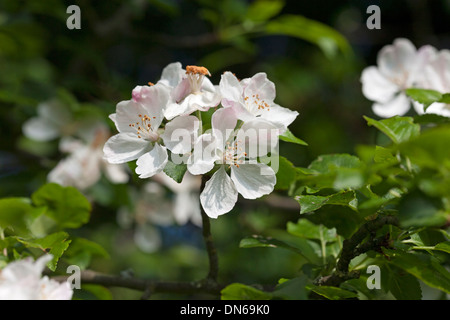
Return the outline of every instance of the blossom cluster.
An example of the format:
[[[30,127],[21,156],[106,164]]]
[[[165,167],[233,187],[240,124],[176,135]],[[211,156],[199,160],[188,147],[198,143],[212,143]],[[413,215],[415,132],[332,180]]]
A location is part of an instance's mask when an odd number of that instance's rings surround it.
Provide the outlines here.
[[[277,154],[278,138],[297,117],[299,113],[280,106],[274,102],[276,95],[275,84],[267,78],[266,73],[257,73],[253,77],[240,80],[231,72],[222,73],[219,85],[214,85],[208,77],[210,73],[205,67],[187,66],[184,70],[180,62],[170,64],[164,68],[161,77],[157,82],[142,86],[137,86],[132,90],[131,99],[119,102],[116,107],[116,112],[109,116],[114,123],[118,132],[105,143],[103,150],[105,159],[111,164],[120,164],[136,160],[136,173],[143,179],[152,177],[162,172],[170,161],[176,165],[185,165],[189,174],[210,176],[200,196],[201,205],[209,217],[215,218],[232,210],[240,193],[245,199],[255,199],[272,192],[276,183],[276,170],[270,166],[267,158]]]
[[[64,186],[72,186],[84,191],[98,182],[103,174],[113,183],[126,183],[129,178],[126,168],[121,165],[111,164],[103,159],[103,145],[111,135],[110,130],[104,122],[93,119],[77,119],[67,105],[56,99],[39,103],[37,110],[37,116],[28,119],[23,125],[22,131],[26,137],[35,141],[46,142],[59,139],[59,151],[68,155],[61,159],[57,164],[49,173],[47,177],[48,181],[60,184]]]
[[[73,290],[68,282],[61,283],[42,275],[42,273],[47,263],[53,258],[52,255],[47,254],[34,261],[30,258],[15,261],[10,263],[0,271],[0,300],[71,300],[73,294]]]
[[[361,76],[362,90],[365,97],[374,102],[372,108],[374,113],[380,117],[387,118],[397,115],[402,116],[410,110],[411,101],[404,91],[409,88],[429,89],[444,93],[450,92],[450,50],[445,49],[440,51],[428,44],[417,49],[408,39],[401,38],[394,40],[393,44],[383,47],[378,54],[377,61],[377,66],[371,66],[364,69]],[[450,104],[440,103],[434,103],[424,111],[424,106],[417,102],[412,102],[413,107],[418,114],[429,113],[450,117]]]

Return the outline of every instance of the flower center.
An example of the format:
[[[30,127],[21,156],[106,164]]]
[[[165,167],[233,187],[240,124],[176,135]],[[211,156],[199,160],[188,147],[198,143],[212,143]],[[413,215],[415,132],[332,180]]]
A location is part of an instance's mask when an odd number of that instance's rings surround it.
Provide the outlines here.
[[[154,119],[156,119],[156,117],[151,117],[147,115],[138,114],[139,119],[140,120],[134,123],[130,123],[129,126],[130,128],[134,128],[138,137],[138,138],[151,141],[153,142],[157,141],[159,137],[158,133],[154,129],[151,122]]]
[[[205,75],[211,76],[211,75],[207,68],[199,66],[186,66],[186,72],[191,89],[191,93],[194,94],[198,94],[201,92],[201,88],[203,80]]]
[[[226,146],[225,151],[223,157],[223,164],[228,164],[231,168],[231,166],[235,166],[239,169],[239,166],[245,162],[245,158],[247,157],[247,153],[242,151],[242,147],[238,145],[240,145],[240,141],[238,142],[234,142],[233,144],[229,142],[226,143]]]
[[[269,111],[270,110],[270,106],[265,100],[260,98],[258,94],[254,94],[250,97],[251,96],[246,96],[244,97],[245,105],[246,109],[252,113],[255,114],[259,114],[263,111],[265,110]]]

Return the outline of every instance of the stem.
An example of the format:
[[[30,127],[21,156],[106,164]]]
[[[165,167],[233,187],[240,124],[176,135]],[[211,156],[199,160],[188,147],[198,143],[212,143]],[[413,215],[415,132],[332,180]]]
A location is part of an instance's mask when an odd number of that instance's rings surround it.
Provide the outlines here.
[[[202,226],[203,230],[202,234],[208,255],[209,263],[209,271],[206,279],[209,280],[217,281],[218,273],[218,260],[217,251],[214,245],[211,233],[211,226],[209,218],[203,209],[203,207],[201,207]],[[202,177],[201,193],[206,185],[207,178],[204,174]]]
[[[392,216],[383,216],[364,224],[354,233],[350,239],[344,240],[340,257],[337,263],[335,271],[330,275],[322,277],[317,280],[317,284],[321,286],[334,286],[338,287],[344,281],[355,278],[359,278],[359,272],[355,270],[353,271],[349,271],[349,265],[352,259],[359,255],[371,250],[377,250],[388,245],[389,239],[384,236],[377,238],[374,237],[374,233],[385,225],[398,225],[398,221],[396,217]],[[363,243],[364,239],[369,235],[370,239]]]

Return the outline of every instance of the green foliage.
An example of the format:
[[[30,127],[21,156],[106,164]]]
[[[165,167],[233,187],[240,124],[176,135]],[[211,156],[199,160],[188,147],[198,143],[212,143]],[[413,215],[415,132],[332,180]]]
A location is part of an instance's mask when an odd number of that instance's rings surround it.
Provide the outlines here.
[[[30,255],[38,256],[43,252],[51,254],[54,258],[47,264],[50,270],[55,271],[61,258],[67,253],[66,262],[85,268],[90,264],[92,256],[108,257],[107,253],[100,245],[88,240],[72,236],[65,230],[79,228],[89,221],[91,208],[89,201],[76,189],[72,187],[64,187],[52,183],[44,185],[31,195],[31,198],[10,198],[0,199],[0,230],[2,236],[0,240],[0,249],[8,254],[8,259],[16,259]]]

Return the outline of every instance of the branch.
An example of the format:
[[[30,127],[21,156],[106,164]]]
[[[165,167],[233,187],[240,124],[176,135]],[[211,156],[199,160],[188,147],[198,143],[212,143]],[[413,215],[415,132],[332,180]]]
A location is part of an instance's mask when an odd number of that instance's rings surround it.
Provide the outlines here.
[[[338,286],[343,282],[350,279],[359,278],[359,271],[349,271],[349,265],[352,259],[361,254],[371,250],[378,250],[382,247],[388,245],[388,240],[385,236],[378,238],[374,238],[373,235],[377,230],[387,224],[394,225],[398,225],[398,221],[396,217],[392,216],[383,216],[368,222],[361,226],[353,235],[350,239],[344,240],[341,254],[336,266],[336,269],[333,274],[318,279],[317,284],[321,286]],[[369,234],[370,239],[361,245],[362,242]]]
[[[143,298],[147,298],[154,293],[168,293],[191,294],[206,293],[215,295],[219,295],[224,286],[219,284],[216,282],[202,280],[190,282],[175,282],[165,281],[149,280],[130,277],[107,275],[93,271],[87,270],[81,272],[81,278],[80,280],[82,284],[93,284],[102,285],[106,287],[117,287],[143,291],[145,294]],[[52,278],[60,282],[68,281],[69,276],[60,276]]]

